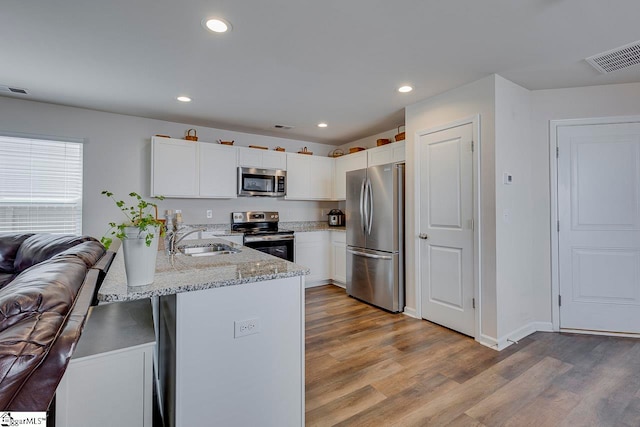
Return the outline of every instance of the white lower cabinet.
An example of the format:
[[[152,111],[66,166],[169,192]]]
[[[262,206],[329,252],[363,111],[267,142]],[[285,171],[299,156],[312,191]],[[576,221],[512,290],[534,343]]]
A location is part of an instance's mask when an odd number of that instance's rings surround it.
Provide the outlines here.
[[[330,233],[323,231],[314,231],[312,232],[299,232],[295,234],[295,263],[301,265],[308,267],[311,273],[306,277],[306,286],[311,287],[327,283],[330,279],[331,273],[330,238]]]
[[[341,285],[346,285],[346,231],[330,231],[331,241],[331,277],[334,283]]]
[[[116,425],[120,427],[152,427],[152,402],[153,356],[155,340],[150,301],[147,299],[129,302],[120,302],[94,307],[72,358],[58,387],[56,395],[56,425],[63,427],[108,427]]]

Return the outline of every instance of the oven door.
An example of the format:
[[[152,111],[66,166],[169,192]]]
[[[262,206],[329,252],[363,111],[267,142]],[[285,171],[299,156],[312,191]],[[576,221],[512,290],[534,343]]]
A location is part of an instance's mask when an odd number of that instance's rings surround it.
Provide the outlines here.
[[[273,256],[293,262],[294,260],[294,235],[244,235],[244,246],[269,254]]]

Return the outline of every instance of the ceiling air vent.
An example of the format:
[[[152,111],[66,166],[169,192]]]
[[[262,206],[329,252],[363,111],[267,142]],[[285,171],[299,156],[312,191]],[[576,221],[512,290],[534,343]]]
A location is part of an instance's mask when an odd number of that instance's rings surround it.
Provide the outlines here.
[[[289,130],[293,128],[294,126],[279,124],[274,125],[274,127],[278,129]]]
[[[7,92],[23,94],[27,94],[27,91],[24,89],[17,88],[11,87],[4,85],[0,85],[0,92]]]
[[[640,64],[640,40],[621,47],[617,48],[586,58],[586,61],[589,63],[601,73],[608,73],[629,67],[635,65]]]

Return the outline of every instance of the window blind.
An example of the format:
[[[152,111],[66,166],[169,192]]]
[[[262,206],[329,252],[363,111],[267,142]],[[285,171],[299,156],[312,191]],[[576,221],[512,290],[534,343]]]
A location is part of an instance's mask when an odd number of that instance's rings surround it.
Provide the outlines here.
[[[58,234],[82,234],[82,170],[83,148],[82,143],[0,136],[0,232],[44,232]]]

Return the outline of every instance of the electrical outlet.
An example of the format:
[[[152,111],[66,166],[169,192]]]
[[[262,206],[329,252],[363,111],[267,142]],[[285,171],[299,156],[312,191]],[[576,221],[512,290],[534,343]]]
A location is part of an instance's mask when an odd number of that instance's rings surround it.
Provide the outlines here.
[[[237,338],[249,335],[256,334],[260,332],[260,323],[258,318],[249,319],[240,321],[234,321],[234,338]]]
[[[212,210],[206,210],[206,217],[209,219],[211,219],[213,215],[212,212]]]

